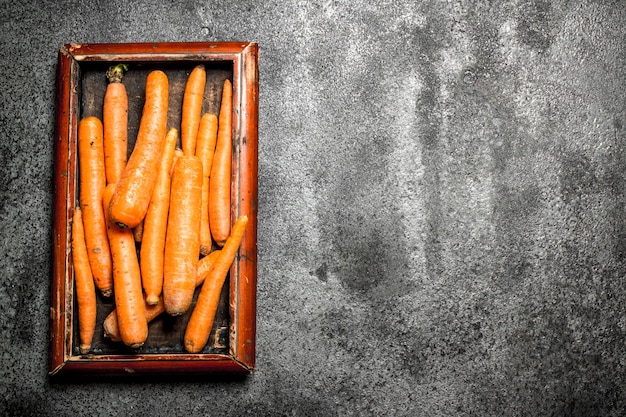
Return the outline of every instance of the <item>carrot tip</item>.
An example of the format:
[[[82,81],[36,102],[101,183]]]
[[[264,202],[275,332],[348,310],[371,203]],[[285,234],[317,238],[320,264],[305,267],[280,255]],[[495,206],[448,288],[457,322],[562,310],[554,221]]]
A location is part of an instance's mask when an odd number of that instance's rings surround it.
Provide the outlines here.
[[[103,289],[105,290],[101,290],[101,294],[105,297],[107,298],[111,296],[112,294],[112,289]]]
[[[192,353],[198,353],[201,349],[201,348],[199,349],[196,347],[193,341],[188,340],[186,341],[185,342],[185,348],[187,352]]]
[[[120,342],[121,340],[122,339],[118,336],[120,335],[112,334],[106,331],[106,328],[103,335],[104,337],[104,338],[108,339],[113,342]]]
[[[173,310],[171,311],[167,311],[167,313],[171,316],[179,316],[185,313],[186,311],[177,310]]]
[[[143,346],[144,344],[144,342],[136,342],[138,343],[129,344],[128,346],[133,349],[137,349]]]
[[[157,305],[159,302],[159,296],[149,295],[147,295],[146,298],[146,304],[151,305]]]
[[[83,354],[88,354],[91,349],[91,344],[81,344],[80,347],[80,353]]]
[[[211,252],[211,248],[206,246],[207,245],[201,245],[200,248],[200,254],[201,256],[205,256],[209,254]]]
[[[128,65],[126,64],[119,64],[109,68],[106,73],[107,80],[111,83],[118,82],[118,84],[122,80],[124,72],[128,71]]]

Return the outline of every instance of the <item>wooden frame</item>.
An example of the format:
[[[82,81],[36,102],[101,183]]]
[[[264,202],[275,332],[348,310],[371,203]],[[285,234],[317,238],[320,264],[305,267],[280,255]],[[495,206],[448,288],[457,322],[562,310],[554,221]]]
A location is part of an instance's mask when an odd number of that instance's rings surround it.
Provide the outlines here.
[[[258,91],[258,46],[254,43],[145,43],[123,44],[70,44],[61,48],[58,55],[56,113],[54,188],[53,248],[50,322],[50,353],[49,372],[51,376],[74,375],[96,376],[109,375],[184,375],[247,374],[255,367],[256,300],[256,266]],[[89,354],[81,355],[77,349],[77,331],[70,238],[71,229],[70,220],[78,197],[77,128],[79,119],[100,106],[103,90],[102,74],[112,63],[127,63],[137,68],[137,74],[155,68],[165,68],[176,76],[169,88],[180,94],[188,69],[202,62],[214,79],[231,78],[233,85],[233,154],[231,196],[231,216],[233,220],[239,215],[247,214],[249,221],[238,255],[230,270],[223,294],[226,326],[222,320],[224,341],[212,345],[200,354],[188,354],[179,346],[160,345],[149,351],[132,351],[103,341]],[[99,295],[99,322],[109,307]],[[174,110],[170,122],[176,123],[180,110]],[[129,119],[129,153],[133,141]],[[215,328],[214,335],[216,342],[221,329]],[[220,98],[218,94],[213,94],[211,99]]]

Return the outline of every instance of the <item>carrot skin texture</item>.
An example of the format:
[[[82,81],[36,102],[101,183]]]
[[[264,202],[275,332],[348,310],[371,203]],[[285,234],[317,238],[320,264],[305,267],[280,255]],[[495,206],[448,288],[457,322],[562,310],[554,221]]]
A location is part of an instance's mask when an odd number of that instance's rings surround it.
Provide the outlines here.
[[[85,354],[90,352],[96,325],[96,291],[93,277],[89,263],[84,233],[84,228],[82,214],[80,207],[76,207],[73,215],[72,226],[72,256],[74,269],[78,315],[79,334],[80,344],[80,353]]]
[[[241,215],[237,220],[233,226],[232,233],[227,239],[221,250],[220,254],[211,267],[203,284],[199,294],[185,331],[184,340],[185,349],[190,353],[197,353],[201,351],[207,343],[213,323],[219,301],[220,293],[227,275],[236,256],[246,228],[248,220],[247,216]]]
[[[218,246],[223,246],[230,233],[231,220],[230,209],[231,170],[232,158],[232,84],[228,79],[224,81],[219,117],[219,123],[217,137],[216,149],[214,154],[209,183],[209,221],[213,239]]]
[[[209,220],[209,182],[211,171],[211,167],[215,150],[217,137],[218,121],[217,116],[210,113],[205,113],[201,119],[197,139],[196,154],[201,160],[203,164],[202,208],[200,235],[200,254],[205,257],[210,252],[212,245],[212,241]]]
[[[146,80],[146,98],[135,145],[113,195],[108,209],[110,220],[122,227],[133,228],[143,219],[147,211],[156,179],[161,156],[163,142],[166,134],[169,88],[167,75],[158,69],[150,73]]]
[[[102,203],[102,197],[106,184],[103,143],[103,128],[102,123],[97,117],[86,117],[79,122],[78,131],[78,136],[80,183],[79,195],[85,233],[85,239],[92,272],[96,286],[103,296],[107,297],[111,295],[113,286],[111,253],[107,237],[105,215]]]
[[[104,146],[105,167],[107,183],[115,183],[119,182],[127,161],[127,152],[128,146],[127,142],[128,120],[128,100],[126,88],[120,81],[110,81],[105,91],[103,110]]]
[[[206,81],[206,71],[204,65],[196,65],[189,76],[185,88],[183,99],[181,117],[181,143],[183,151],[185,155],[194,155],[195,153],[197,135],[201,117],[204,92]]]
[[[162,291],[163,283],[164,248],[169,207],[170,191],[170,172],[176,144],[178,137],[178,131],[174,128],[170,128],[164,142],[161,164],[150,204],[144,220],[144,232],[142,244],[140,250],[140,261],[142,285],[146,294],[146,301],[148,305],[157,304]]]
[[[147,338],[148,332],[147,321],[145,315],[145,305],[142,292],[140,270],[132,229],[119,227],[109,219],[107,223],[107,231],[111,247],[113,259],[114,295],[121,340],[130,348],[138,348],[142,346]],[[109,184],[105,190],[103,201],[105,206],[109,203],[115,188],[115,184]]]
[[[170,206],[168,217],[164,257],[163,297],[167,313],[173,316],[183,314],[190,307],[194,293],[196,272],[199,255],[199,237],[202,181],[202,163],[198,157],[185,155],[177,159],[171,181]]]

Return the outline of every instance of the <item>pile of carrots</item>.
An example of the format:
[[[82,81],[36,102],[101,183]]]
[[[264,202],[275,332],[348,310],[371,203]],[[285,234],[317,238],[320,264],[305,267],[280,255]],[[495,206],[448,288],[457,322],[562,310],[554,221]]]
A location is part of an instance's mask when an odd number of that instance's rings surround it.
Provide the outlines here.
[[[178,129],[167,126],[169,83],[167,75],[159,70],[151,71],[146,78],[145,99],[135,144],[128,158],[128,97],[122,78],[127,67],[121,63],[107,70],[108,82],[104,97],[102,121],[94,116],[83,117],[78,125],[79,204],[75,207],[72,220],[72,257],[74,269],[81,354],[90,352],[96,328],[97,291],[104,297],[114,297],[115,308],[103,322],[104,335],[114,341],[120,341],[132,348],[142,347],[148,337],[148,323],[163,313],[178,317],[191,309],[196,288],[201,287],[186,328],[183,343],[189,353],[199,353],[208,342],[222,287],[242,241],[248,219],[245,215],[239,216],[231,228],[230,199],[232,147],[232,84],[228,79],[224,81],[219,115],[201,112],[207,72],[203,64],[194,67],[186,82],[181,109],[180,146]]]

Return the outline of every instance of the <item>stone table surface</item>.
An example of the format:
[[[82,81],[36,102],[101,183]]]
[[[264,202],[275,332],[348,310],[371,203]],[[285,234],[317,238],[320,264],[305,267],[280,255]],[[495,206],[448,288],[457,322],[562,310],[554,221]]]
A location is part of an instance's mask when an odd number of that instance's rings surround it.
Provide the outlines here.
[[[454,0],[250,1],[0,1],[2,22],[0,74],[0,415],[199,416],[620,416],[626,414],[626,3],[622,1],[508,0],[499,2]],[[224,41],[257,41],[260,49],[257,370],[240,381],[104,381],[55,383],[47,378],[49,327],[55,70],[58,49],[65,43]]]

